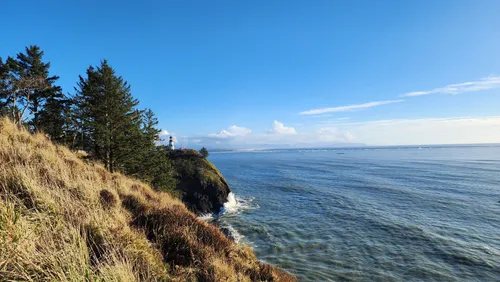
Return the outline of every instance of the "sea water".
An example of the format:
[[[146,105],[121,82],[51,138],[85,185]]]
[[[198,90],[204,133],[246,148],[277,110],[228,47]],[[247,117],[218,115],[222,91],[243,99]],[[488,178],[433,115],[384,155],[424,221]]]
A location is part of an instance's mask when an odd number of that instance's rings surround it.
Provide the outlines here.
[[[210,159],[222,172],[233,191],[218,220],[237,242],[253,247],[259,259],[278,266],[294,274],[302,281],[500,281],[500,146],[434,146],[430,147],[405,147],[330,149],[279,150],[245,152],[212,153]]]

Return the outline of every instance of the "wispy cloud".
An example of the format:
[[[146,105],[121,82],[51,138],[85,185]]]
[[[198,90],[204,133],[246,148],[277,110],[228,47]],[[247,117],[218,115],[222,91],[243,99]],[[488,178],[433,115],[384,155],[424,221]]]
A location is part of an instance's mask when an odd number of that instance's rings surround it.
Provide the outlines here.
[[[446,86],[425,91],[419,91],[411,92],[400,95],[400,97],[407,97],[427,95],[436,94],[448,94],[452,95],[467,92],[473,92],[485,90],[500,87],[500,76],[489,76],[476,81],[460,83],[456,84],[451,84]]]
[[[482,120],[485,121],[499,120],[500,116],[483,117],[467,116],[457,117],[433,118],[408,119],[396,119],[374,120],[370,121],[350,122],[346,122],[339,124],[342,126],[372,125],[387,126],[392,126],[396,125],[403,124],[407,125],[411,123],[434,122],[440,122],[444,123],[460,121],[461,122]],[[322,124],[318,124],[319,127]]]
[[[389,100],[387,101],[380,101],[370,102],[362,104],[357,104],[344,106],[334,107],[316,109],[300,112],[301,115],[315,115],[333,112],[346,112],[358,110],[362,110],[378,106],[383,105],[402,102],[404,100]]]

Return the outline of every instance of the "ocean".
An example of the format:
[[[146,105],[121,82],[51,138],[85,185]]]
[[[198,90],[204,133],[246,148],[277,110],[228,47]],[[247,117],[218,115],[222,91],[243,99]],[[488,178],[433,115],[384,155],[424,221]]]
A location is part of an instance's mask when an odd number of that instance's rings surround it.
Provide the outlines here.
[[[212,153],[209,158],[220,170],[227,180],[233,192],[218,221],[239,243],[253,247],[259,259],[278,266],[294,274],[302,281],[500,281],[500,146],[440,146],[283,150],[270,150],[243,152]]]

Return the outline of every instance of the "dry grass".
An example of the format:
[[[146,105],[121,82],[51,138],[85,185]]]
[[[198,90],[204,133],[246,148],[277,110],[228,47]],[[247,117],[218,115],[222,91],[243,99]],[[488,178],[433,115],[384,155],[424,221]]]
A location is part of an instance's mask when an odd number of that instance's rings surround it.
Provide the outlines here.
[[[52,144],[41,134],[32,135],[24,130],[20,130],[10,121],[3,119],[0,123],[0,281],[295,281],[294,277],[271,266],[260,263],[250,248],[238,246],[229,240],[216,228],[199,220],[185,208],[183,204],[168,194],[154,191],[145,184],[116,173],[111,175],[101,165],[84,162],[66,148]]]

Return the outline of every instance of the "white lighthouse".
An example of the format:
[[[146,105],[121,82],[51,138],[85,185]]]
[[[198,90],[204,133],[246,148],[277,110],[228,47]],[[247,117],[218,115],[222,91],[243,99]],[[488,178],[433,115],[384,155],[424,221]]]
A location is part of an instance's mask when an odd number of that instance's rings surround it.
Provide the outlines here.
[[[170,150],[174,150],[175,149],[174,147],[174,143],[173,138],[171,135],[169,139],[169,143],[168,147]]]

